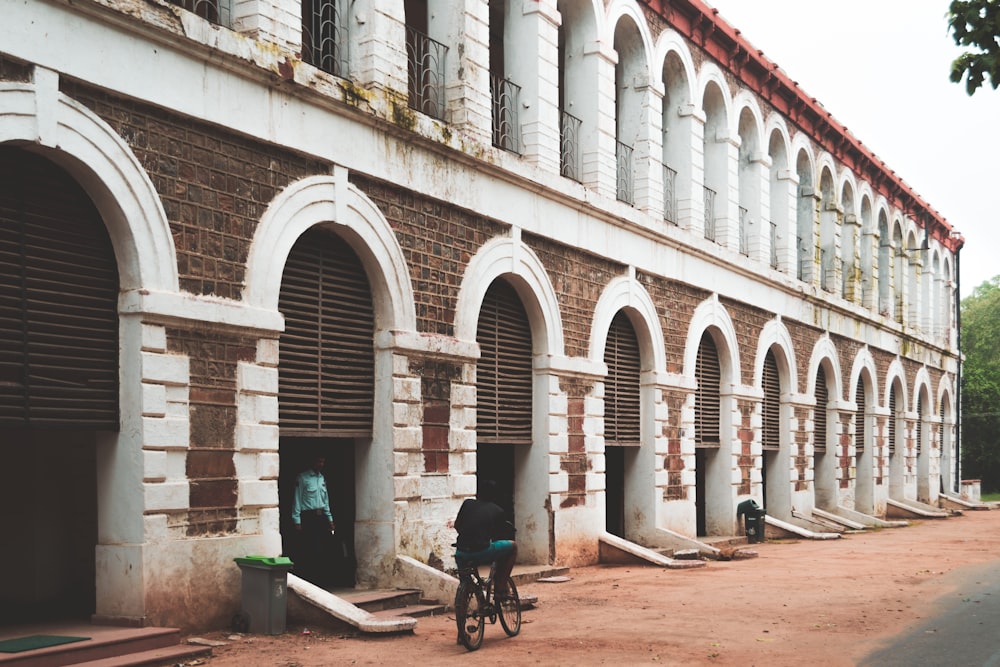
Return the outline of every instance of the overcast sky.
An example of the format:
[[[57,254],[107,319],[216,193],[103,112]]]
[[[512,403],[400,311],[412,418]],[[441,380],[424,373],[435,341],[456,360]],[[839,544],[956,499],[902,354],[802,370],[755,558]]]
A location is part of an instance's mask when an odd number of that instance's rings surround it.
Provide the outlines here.
[[[949,82],[950,63],[960,52],[947,30],[947,0],[705,0],[720,10],[720,15],[818,101],[966,238],[960,257],[961,296],[966,296],[979,284],[1000,273],[1000,92],[988,84],[969,98],[963,85]]]

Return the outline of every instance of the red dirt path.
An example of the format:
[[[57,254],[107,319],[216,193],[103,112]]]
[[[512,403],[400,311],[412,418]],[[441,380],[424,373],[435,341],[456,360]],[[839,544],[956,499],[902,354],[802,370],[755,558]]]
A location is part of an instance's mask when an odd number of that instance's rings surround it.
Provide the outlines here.
[[[413,635],[373,638],[326,633],[322,629],[290,627],[284,636],[235,636],[225,631],[201,636],[229,641],[204,662],[210,667],[358,665],[466,665],[471,664],[616,665],[853,665],[889,638],[933,614],[936,600],[963,598],[975,587],[974,567],[1000,558],[1000,511],[978,511],[947,519],[917,521],[906,527],[853,534],[834,541],[773,541],[753,546],[760,555],[755,559],[708,563],[703,569],[666,570],[650,566],[597,566],[571,569],[569,583],[526,583],[521,590],[538,596],[538,607],[524,612],[521,635],[507,639],[499,625],[487,625],[483,647],[472,655],[456,644],[453,614],[420,619]]]

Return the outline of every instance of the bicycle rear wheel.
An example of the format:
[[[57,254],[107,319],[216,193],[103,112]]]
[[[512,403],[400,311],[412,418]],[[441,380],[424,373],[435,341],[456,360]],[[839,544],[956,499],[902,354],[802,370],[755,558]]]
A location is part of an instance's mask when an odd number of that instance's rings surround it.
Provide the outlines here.
[[[514,581],[508,577],[507,582],[508,595],[503,597],[497,596],[496,601],[496,606],[499,611],[499,617],[501,625],[508,636],[513,637],[519,633],[521,625],[521,602]]]
[[[455,614],[459,641],[470,651],[477,650],[481,645],[483,640],[485,620],[480,598],[477,594],[477,588],[472,582],[460,582],[455,600]]]

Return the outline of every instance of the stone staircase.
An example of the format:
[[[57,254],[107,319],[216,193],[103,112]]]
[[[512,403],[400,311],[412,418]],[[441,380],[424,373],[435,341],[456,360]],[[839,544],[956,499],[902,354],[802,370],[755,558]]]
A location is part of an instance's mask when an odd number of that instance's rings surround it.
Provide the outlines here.
[[[446,610],[447,606],[436,601],[423,598],[421,591],[409,589],[391,590],[363,590],[351,589],[331,591],[344,600],[370,613],[375,617],[385,619],[403,616],[417,618],[442,613]]]
[[[211,656],[210,646],[180,644],[179,629],[150,627],[140,628],[96,625],[81,622],[0,628],[0,640],[35,635],[49,635],[87,637],[87,640],[15,653],[0,653],[0,667],[60,667],[66,665],[81,667],[158,667],[186,662],[197,658]]]

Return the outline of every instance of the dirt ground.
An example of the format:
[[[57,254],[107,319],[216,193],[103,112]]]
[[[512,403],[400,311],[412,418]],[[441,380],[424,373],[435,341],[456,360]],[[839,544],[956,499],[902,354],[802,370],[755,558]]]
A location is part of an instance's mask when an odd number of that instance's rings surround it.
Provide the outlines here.
[[[521,635],[507,639],[499,625],[487,625],[483,647],[472,655],[455,642],[456,630],[452,613],[420,619],[414,634],[376,638],[327,633],[319,628],[290,627],[284,636],[239,636],[225,631],[201,636],[228,642],[202,663],[210,667],[357,665],[465,665],[470,664],[617,665],[852,665],[898,633],[932,615],[937,604],[962,601],[976,585],[974,570],[983,564],[1000,559],[1000,510],[968,512],[952,518],[911,522],[910,526],[847,535],[832,541],[776,540],[753,546],[760,555],[755,559],[711,562],[701,569],[668,570],[650,566],[596,566],[571,569],[568,583],[526,583],[520,590],[538,596],[538,606],[524,613]]]

